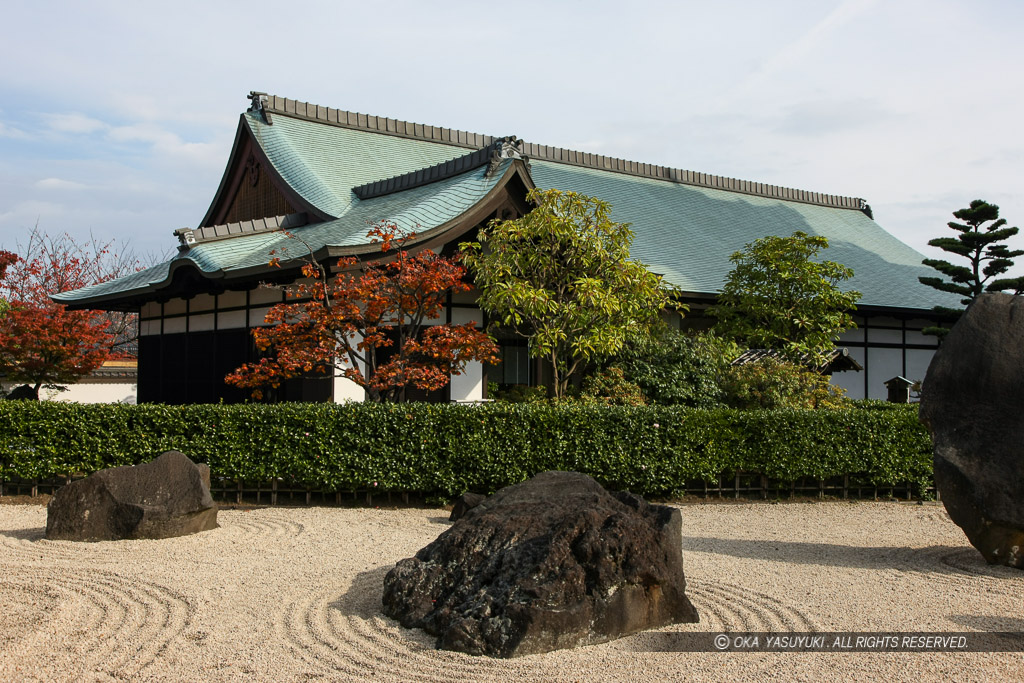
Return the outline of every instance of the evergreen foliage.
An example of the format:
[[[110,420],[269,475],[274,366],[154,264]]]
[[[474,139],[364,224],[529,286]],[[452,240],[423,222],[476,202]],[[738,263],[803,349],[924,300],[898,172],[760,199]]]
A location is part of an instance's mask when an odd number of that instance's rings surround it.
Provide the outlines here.
[[[955,237],[941,237],[930,240],[928,244],[966,259],[968,266],[954,264],[942,259],[924,259],[922,263],[936,270],[945,277],[919,277],[920,282],[938,290],[960,295],[962,304],[966,307],[981,293],[1011,291],[1015,294],[1024,293],[1024,277],[1000,278],[1013,265],[1015,257],[1024,254],[1024,250],[1010,250],[1003,242],[1018,233],[1018,227],[1006,227],[1007,221],[999,217],[999,207],[977,198],[968,207],[952,212],[960,222],[952,221],[946,225],[959,234]],[[927,327],[923,332],[943,337],[964,310],[937,306],[934,310],[948,326]]]
[[[741,349],[734,343],[709,332],[692,334],[666,328],[655,335],[629,343],[612,363],[622,369],[626,379],[638,385],[649,402],[653,404],[686,406],[704,408],[722,407],[725,403],[721,383],[722,377],[728,371],[730,362],[741,353]]]
[[[729,257],[734,265],[718,298],[718,303],[708,311],[718,319],[715,332],[751,348],[775,349],[796,363],[807,359],[818,365],[824,364],[833,350],[839,333],[856,326],[850,313],[861,294],[856,291],[840,291],[838,284],[853,276],[852,269],[832,261],[816,261],[817,254],[828,247],[827,238],[798,231],[789,237],[768,236],[754,241]]]
[[[611,221],[609,203],[577,193],[534,189],[526,196],[536,207],[520,219],[493,221],[479,232],[477,242],[462,244],[463,256],[481,293],[478,303],[498,324],[529,341],[530,355],[548,360],[553,370],[554,398],[566,397],[571,376],[616,354],[630,338],[641,336],[659,323],[662,310],[673,305],[667,286],[641,263],[630,259],[629,251],[633,236],[628,225]]]
[[[250,482],[280,480],[284,486],[307,486],[320,491],[403,491],[452,496],[468,491],[489,493],[549,469],[586,472],[607,487],[647,495],[676,495],[686,486],[743,473],[786,482],[849,476],[852,484],[891,486],[914,481],[926,486],[932,471],[932,443],[913,405],[874,410],[698,410],[680,407],[493,404],[479,406],[415,403],[164,405],[74,404],[54,402],[0,401],[0,481],[41,479],[88,474],[107,467],[141,463],[163,450],[176,449],[210,466],[213,478]]]

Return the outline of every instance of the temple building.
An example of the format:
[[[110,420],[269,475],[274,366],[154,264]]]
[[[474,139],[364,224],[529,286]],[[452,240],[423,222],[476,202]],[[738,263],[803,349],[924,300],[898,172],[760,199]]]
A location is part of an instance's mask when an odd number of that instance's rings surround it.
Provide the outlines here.
[[[936,347],[936,338],[923,335],[934,306],[955,304],[948,296],[917,282],[931,270],[921,265],[922,256],[878,226],[863,199],[779,187],[468,132],[355,113],[253,92],[249,108],[242,114],[225,172],[207,213],[195,228],[176,230],[180,253],[169,261],[125,277],[54,297],[70,307],[140,312],[138,402],[191,403],[244,400],[248,393],[225,384],[223,376],[256,356],[250,333],[274,304],[284,301],[283,289],[264,285],[296,281],[302,261],[311,254],[327,265],[340,256],[372,257],[380,248],[366,237],[369,226],[385,219],[417,234],[411,248],[451,253],[492,218],[516,218],[530,209],[524,197],[531,187],[554,188],[595,196],[612,204],[612,220],[630,223],[635,236],[630,254],[678,288],[694,313],[680,324],[700,320],[700,309],[713,302],[731,268],[729,256],[757,238],[801,231],[826,237],[831,245],[825,257],[851,267],[856,275],[843,286],[863,293],[855,316],[859,327],[844,334],[839,342],[861,371],[837,373],[833,380],[855,398],[886,398],[886,381],[895,376],[922,379]],[[431,400],[472,400],[486,397],[488,380],[502,385],[535,383],[541,374],[521,341],[501,340],[503,364],[491,367],[475,364]],[[275,394],[276,400],[362,400],[364,390],[345,378],[315,377],[290,381]],[[471,293],[448,300],[445,322],[485,322]],[[269,266],[272,256],[280,259],[280,268]]]

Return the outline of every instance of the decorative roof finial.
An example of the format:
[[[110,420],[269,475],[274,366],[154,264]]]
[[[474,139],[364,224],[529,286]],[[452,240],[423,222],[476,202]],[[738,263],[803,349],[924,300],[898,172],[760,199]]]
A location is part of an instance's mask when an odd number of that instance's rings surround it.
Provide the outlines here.
[[[264,99],[268,94],[264,92],[254,91],[250,91],[248,98],[252,101],[248,111],[260,113],[265,121],[269,125],[273,124],[269,113],[264,106],[265,101]]]
[[[522,159],[529,169],[529,159],[523,152],[522,146],[522,141],[514,135],[496,139],[491,145],[493,149],[488,169],[485,175],[489,177],[495,173],[502,160],[509,159]]]

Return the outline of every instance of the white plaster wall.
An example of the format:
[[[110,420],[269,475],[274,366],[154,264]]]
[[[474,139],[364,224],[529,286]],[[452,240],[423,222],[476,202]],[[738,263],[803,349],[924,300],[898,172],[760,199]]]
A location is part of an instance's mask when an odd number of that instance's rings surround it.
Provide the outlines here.
[[[868,347],[868,398],[875,399],[887,399],[888,391],[884,383],[894,377],[903,375],[903,365],[902,350],[893,348],[874,348]]]
[[[476,361],[467,363],[464,374],[451,377],[451,389],[450,393],[452,401],[479,400],[483,399],[483,367],[482,363]]]
[[[334,403],[355,402],[361,402],[365,400],[365,390],[360,386],[347,378],[335,376],[334,381]]]
[[[40,399],[62,402],[93,403],[120,403],[135,404],[137,400],[137,388],[135,383],[80,383],[69,385],[67,391],[63,391],[40,389]]]
[[[864,371],[846,371],[835,373],[831,377],[831,383],[846,390],[846,397],[852,399],[861,399],[865,398],[864,386]],[[858,347],[849,347],[850,356],[863,367],[865,362],[865,349]]]
[[[482,312],[478,309],[474,308],[453,308],[451,314],[452,324],[457,325],[461,325],[469,323],[475,323],[478,327],[482,324],[483,316]]]

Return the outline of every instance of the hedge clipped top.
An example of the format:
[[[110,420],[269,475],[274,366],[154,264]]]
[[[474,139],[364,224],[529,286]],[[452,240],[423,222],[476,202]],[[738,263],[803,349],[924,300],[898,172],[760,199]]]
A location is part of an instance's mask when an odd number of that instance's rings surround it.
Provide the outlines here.
[[[174,448],[210,465],[213,476],[254,481],[285,480],[329,490],[383,490],[454,494],[470,490],[487,493],[545,470],[572,470],[590,474],[604,485],[648,495],[672,495],[690,481],[707,481],[738,472],[760,473],[780,481],[862,474],[873,484],[882,486],[926,479],[931,476],[931,441],[917,419],[916,405],[882,410],[770,411],[707,410],[671,407],[627,407],[496,404],[473,406],[438,404],[376,404],[108,405],[13,401],[0,403],[0,479],[57,477],[141,462],[162,451]]]

